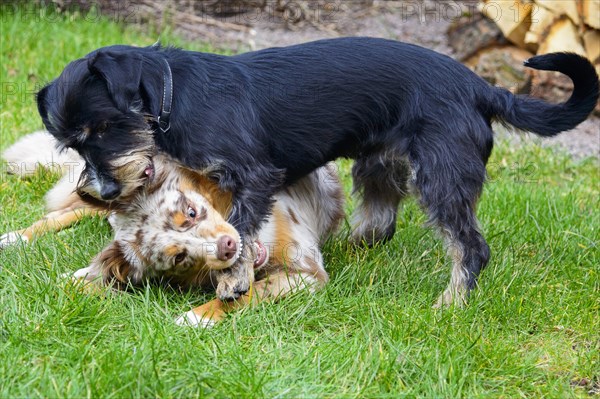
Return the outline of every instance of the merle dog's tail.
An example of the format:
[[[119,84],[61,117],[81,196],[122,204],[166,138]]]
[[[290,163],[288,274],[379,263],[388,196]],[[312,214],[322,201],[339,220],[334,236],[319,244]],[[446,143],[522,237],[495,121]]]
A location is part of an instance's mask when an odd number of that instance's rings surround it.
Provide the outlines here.
[[[7,173],[14,174],[24,177],[33,175],[37,170],[46,169],[57,170],[65,174],[78,163],[83,162],[74,150],[70,149],[62,151],[57,148],[58,142],[48,131],[36,131],[22,137],[3,152],[0,157],[7,162]]]
[[[516,96],[503,89],[495,88],[493,97],[490,102],[492,114],[502,122],[513,126],[521,130],[532,132],[542,136],[554,136],[561,132],[572,129],[585,120],[595,107],[599,97],[599,79],[593,65],[585,58],[574,53],[552,53],[544,55],[536,56],[524,62],[526,66],[534,69],[560,72],[568,76],[574,82],[574,89],[572,95],[566,102],[558,104],[551,104],[539,99],[525,96]]]

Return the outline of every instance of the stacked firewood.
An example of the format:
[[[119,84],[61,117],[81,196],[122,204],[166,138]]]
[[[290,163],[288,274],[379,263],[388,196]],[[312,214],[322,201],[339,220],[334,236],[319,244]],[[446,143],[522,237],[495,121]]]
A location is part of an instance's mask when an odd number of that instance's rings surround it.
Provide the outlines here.
[[[600,74],[600,0],[483,0],[478,3],[479,15],[465,15],[453,25],[449,31],[449,43],[455,52],[455,56],[491,83],[508,88],[516,93],[530,94],[553,101],[565,100],[572,91],[572,82],[565,76],[555,72],[535,71],[523,66],[522,61],[536,54],[542,54],[559,51],[568,51],[580,54],[591,60]],[[600,104],[596,112],[600,114]]]
[[[595,64],[600,73],[600,0],[485,0],[479,4],[480,11],[490,19],[494,21],[508,40],[519,48],[524,49],[536,54],[542,54],[558,51],[571,51],[587,57]]]

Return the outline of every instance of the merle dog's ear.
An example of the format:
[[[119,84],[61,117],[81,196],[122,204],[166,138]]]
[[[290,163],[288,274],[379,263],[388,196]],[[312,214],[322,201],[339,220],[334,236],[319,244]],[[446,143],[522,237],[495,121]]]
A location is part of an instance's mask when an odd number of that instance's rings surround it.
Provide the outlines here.
[[[132,265],[127,259],[121,246],[117,241],[113,241],[97,255],[93,261],[91,266],[97,270],[100,270],[103,282],[108,285],[111,284],[116,288],[121,290],[126,289],[129,281],[129,275],[132,270]]]
[[[99,51],[88,60],[88,67],[91,72],[99,74],[107,83],[108,90],[115,104],[120,111],[126,112],[137,95],[139,91],[142,69],[142,63],[143,59],[142,55],[132,52],[122,52]]]

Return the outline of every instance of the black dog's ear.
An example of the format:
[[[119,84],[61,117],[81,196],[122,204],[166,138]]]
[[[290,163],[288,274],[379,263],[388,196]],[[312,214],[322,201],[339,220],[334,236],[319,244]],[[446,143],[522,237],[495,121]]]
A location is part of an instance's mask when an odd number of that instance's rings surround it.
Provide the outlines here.
[[[44,87],[37,93],[36,98],[37,103],[38,111],[45,125],[46,124],[47,124],[48,119],[47,115],[47,111],[46,98],[48,91],[50,85],[48,85]]]
[[[139,91],[142,69],[142,55],[130,52],[124,53],[120,53],[108,51],[99,51],[88,60],[88,67],[91,72],[99,74],[106,82],[110,94],[115,104],[120,111],[126,112],[138,93]]]

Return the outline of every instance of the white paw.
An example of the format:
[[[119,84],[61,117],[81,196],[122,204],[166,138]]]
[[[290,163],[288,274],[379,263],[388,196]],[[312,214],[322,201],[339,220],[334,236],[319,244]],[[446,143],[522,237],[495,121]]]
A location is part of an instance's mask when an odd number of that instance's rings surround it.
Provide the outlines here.
[[[77,280],[74,277],[72,272],[67,272],[59,275],[59,279],[64,280],[70,279],[75,280]]]
[[[10,232],[0,236],[0,249],[3,249],[9,246],[17,245],[17,244],[21,243],[25,243],[29,242],[27,237],[15,232]]]
[[[87,266],[89,267],[82,268],[74,272],[67,272],[60,275],[60,279],[70,279],[74,281],[86,281],[90,282],[95,280],[100,276],[93,266]]]
[[[180,326],[195,327],[210,328],[212,327],[217,323],[213,320],[205,317],[201,317],[196,314],[191,310],[190,310],[175,320],[175,323]]]

